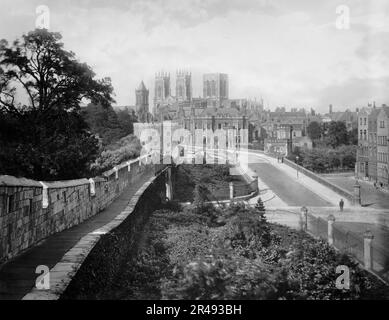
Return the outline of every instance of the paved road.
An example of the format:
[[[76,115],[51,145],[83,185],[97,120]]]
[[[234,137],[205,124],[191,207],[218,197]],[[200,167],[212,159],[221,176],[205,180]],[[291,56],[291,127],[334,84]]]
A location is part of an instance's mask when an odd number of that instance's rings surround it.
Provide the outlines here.
[[[322,207],[332,206],[331,204],[314,193],[296,181],[292,179],[286,174],[269,163],[257,161],[260,163],[249,163],[250,168],[256,172],[258,176],[279,198],[290,206],[299,206]]]
[[[374,208],[381,209],[389,209],[389,193],[375,189],[374,186],[367,182],[359,180],[361,187],[361,197],[362,205]],[[355,180],[353,176],[345,176],[341,174],[337,175],[331,174],[333,175],[323,175],[324,178],[337,185],[349,191],[349,192],[353,192],[353,187],[355,183]]]

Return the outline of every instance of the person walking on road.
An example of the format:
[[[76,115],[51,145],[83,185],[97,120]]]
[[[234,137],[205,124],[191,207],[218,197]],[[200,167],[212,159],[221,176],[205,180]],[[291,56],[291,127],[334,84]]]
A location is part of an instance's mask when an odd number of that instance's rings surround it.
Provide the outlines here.
[[[343,199],[341,199],[339,203],[340,211],[342,212],[343,211],[344,203]]]

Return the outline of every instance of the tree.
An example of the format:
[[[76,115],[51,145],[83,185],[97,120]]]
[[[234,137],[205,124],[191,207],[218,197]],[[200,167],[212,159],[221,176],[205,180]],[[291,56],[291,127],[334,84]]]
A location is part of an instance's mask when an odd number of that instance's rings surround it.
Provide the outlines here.
[[[128,110],[121,110],[117,112],[117,116],[120,126],[125,133],[126,131],[126,135],[131,134],[134,132],[133,129],[133,123],[137,121],[137,119],[134,111],[130,110],[126,109]]]
[[[261,220],[266,221],[265,215],[266,211],[264,204],[261,198],[259,197],[256,204],[255,205],[255,209],[259,212],[261,219]]]
[[[343,145],[338,148],[337,148],[336,152],[337,152],[341,168],[354,169],[355,164],[356,160],[356,154],[357,146],[353,145]]]
[[[119,121],[117,115],[112,107],[110,106],[105,107],[100,104],[91,104],[82,109],[82,114],[85,120],[88,124],[92,132],[99,135],[98,136],[102,139],[102,143],[104,147],[113,143],[117,141],[130,133],[129,130],[124,130]]]
[[[348,134],[348,143],[351,145],[357,145],[358,143],[358,128],[353,128]]]
[[[259,211],[260,213],[264,213],[265,211],[265,207],[263,202],[261,198],[259,197],[256,204],[255,205],[255,209]]]
[[[329,125],[327,138],[328,136],[328,143],[334,148],[343,144],[348,144],[348,134],[346,126],[344,122],[338,121],[337,122],[333,121],[329,124]]]
[[[103,148],[108,147],[123,138],[133,133],[133,124],[137,119],[134,111],[128,108],[123,110],[115,111],[113,107],[109,106],[105,107],[101,105],[96,105],[91,103],[84,108],[82,108],[82,113],[92,132],[98,135],[102,140]]]
[[[0,173],[4,173],[43,180],[60,179],[71,179],[78,178],[87,173],[91,162],[96,158],[98,151],[98,142],[89,129],[80,112],[80,105],[82,101],[88,101],[108,107],[113,100],[111,96],[113,91],[109,77],[96,81],[94,72],[87,64],[78,62],[74,53],[64,50],[60,34],[41,29],[37,29],[22,36],[22,40],[15,40],[11,46],[6,40],[0,40]]]
[[[318,122],[314,121],[310,122],[307,128],[307,132],[310,139],[314,141],[315,140],[320,139],[322,132],[321,126]]]

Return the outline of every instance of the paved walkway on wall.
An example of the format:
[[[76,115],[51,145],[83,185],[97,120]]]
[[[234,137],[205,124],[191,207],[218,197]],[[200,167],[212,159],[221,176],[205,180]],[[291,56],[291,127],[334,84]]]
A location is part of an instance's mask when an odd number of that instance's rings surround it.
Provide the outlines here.
[[[22,299],[35,285],[35,281],[38,276],[35,272],[37,266],[44,265],[51,269],[58,263],[68,250],[69,250],[83,237],[87,234],[107,224],[123,211],[132,197],[143,184],[154,175],[153,171],[146,171],[138,178],[136,182],[128,186],[118,198],[105,209],[98,214],[78,225],[48,237],[38,245],[28,250],[24,253],[6,263],[0,270],[0,300],[9,299]]]

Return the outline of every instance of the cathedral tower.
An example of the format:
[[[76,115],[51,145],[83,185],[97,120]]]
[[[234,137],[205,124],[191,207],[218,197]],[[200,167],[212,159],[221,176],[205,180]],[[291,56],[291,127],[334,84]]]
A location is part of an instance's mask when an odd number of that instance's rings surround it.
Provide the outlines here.
[[[190,72],[180,71],[178,71],[176,75],[176,100],[180,102],[183,101],[191,101],[192,97],[192,91],[191,74]]]
[[[136,97],[136,112],[138,117],[138,121],[141,122],[147,122],[147,115],[149,112],[149,91],[145,86],[143,80],[135,91]]]
[[[156,74],[155,79],[155,89],[154,102],[155,112],[158,105],[163,105],[167,98],[171,95],[170,80],[170,74],[163,72],[161,72]]]
[[[209,101],[212,106],[219,107],[223,104],[223,101],[227,100],[229,95],[229,83],[227,74],[217,73],[212,74],[203,74],[203,97]]]

